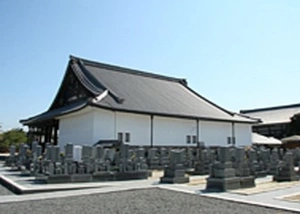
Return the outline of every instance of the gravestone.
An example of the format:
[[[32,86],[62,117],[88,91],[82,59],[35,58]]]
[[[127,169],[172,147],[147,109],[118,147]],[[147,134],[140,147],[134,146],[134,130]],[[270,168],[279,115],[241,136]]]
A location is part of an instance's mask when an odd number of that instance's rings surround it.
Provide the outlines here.
[[[230,148],[226,147],[219,147],[218,150],[218,159],[219,160],[214,163],[213,163],[210,175],[207,179],[207,184],[206,189],[209,190],[227,191],[228,190],[236,189],[240,188],[240,180],[235,174],[235,170],[232,166],[230,151]]]
[[[195,148],[188,147],[186,150],[186,167],[189,168],[193,168],[195,164],[194,149]]]
[[[263,177],[267,175],[267,171],[264,170],[264,166],[262,161],[261,161],[259,156],[260,154],[261,153],[253,149],[249,149],[251,150],[248,150],[248,162],[251,174],[252,175],[256,178],[259,177]]]
[[[184,162],[185,164],[184,155],[184,150],[171,150],[169,166],[165,167],[164,171],[164,175],[160,180],[161,183],[188,183],[190,178],[185,176]]]
[[[82,148],[82,162],[80,164],[80,168],[81,174],[91,173],[91,172],[93,168],[91,165],[93,161],[92,162],[93,158],[92,159],[93,155],[93,148],[91,146],[85,145]]]
[[[98,144],[95,148],[94,146],[94,157],[95,161],[94,166],[95,169],[93,173],[93,181],[109,181],[114,180],[112,171],[111,170],[111,165],[113,164],[114,160],[114,150],[107,148],[104,149],[103,146],[99,145]]]
[[[159,150],[159,165],[162,167],[166,167],[164,166],[168,165],[169,162],[169,158],[168,153],[166,148],[162,147],[160,147]]]
[[[76,162],[81,162],[82,158],[82,146],[76,145],[73,147],[73,160]]]
[[[73,162],[73,161],[74,145],[69,143],[65,145],[65,161],[68,162]]]
[[[279,162],[279,158],[278,151],[275,147],[271,152],[270,161],[269,171],[268,174],[273,175],[275,175],[277,171],[277,166]]]
[[[152,169],[159,169],[161,168],[159,162],[158,153],[157,148],[151,148],[149,149],[148,150],[148,156],[147,160],[149,168]]]
[[[145,155],[145,151],[144,148],[140,147],[141,148],[137,148],[135,152],[135,156],[134,160],[135,170],[139,171],[142,170],[147,170],[148,168],[146,161]]]
[[[234,167],[236,171],[236,176],[239,177],[240,181],[240,188],[247,188],[254,187],[255,185],[255,177],[251,175],[250,170],[248,164],[246,160],[245,150],[242,148],[237,148],[235,152],[235,160]]]
[[[14,169],[17,163],[16,162],[16,154],[15,156],[16,149],[14,145],[11,145],[9,148],[9,155],[6,159],[5,162],[5,166],[12,167],[10,168]]]
[[[33,176],[40,176],[42,173],[42,156],[41,158],[42,153],[42,149],[40,145],[39,146],[37,141],[33,141],[31,145],[31,153],[32,151],[31,158],[32,158],[30,166],[30,174]]]
[[[76,169],[74,169],[74,167],[76,168],[76,164],[74,164],[73,156],[74,150],[74,145],[70,143],[67,143],[65,146],[65,150],[63,162],[63,174],[68,175],[75,173]]]
[[[18,166],[19,168],[24,165],[26,157],[26,149],[27,149],[25,145],[25,143],[24,145],[23,143],[19,145],[18,160]]]
[[[267,174],[268,174],[270,166],[270,151],[267,149],[262,148],[261,150],[260,148],[260,160],[262,161],[264,172],[265,170]]]
[[[188,172],[189,174],[196,175],[205,175],[209,173],[209,168],[210,160],[209,153],[206,148],[199,145],[198,145],[196,149],[196,155],[195,160],[194,171]]]
[[[94,155],[93,155],[95,160],[94,167],[95,167],[94,169],[95,173],[102,171],[104,171],[105,167],[104,162],[104,150],[103,146],[99,145],[98,144],[95,148],[94,146]]]
[[[289,181],[294,181],[298,180],[298,178],[294,169],[293,156],[294,155],[290,152],[288,152],[283,156],[283,160],[278,163],[276,174],[273,176],[273,180],[278,182]]]
[[[51,148],[51,152],[50,156],[51,158],[51,162],[56,163],[56,162],[60,162],[60,147],[58,146],[52,146]]]

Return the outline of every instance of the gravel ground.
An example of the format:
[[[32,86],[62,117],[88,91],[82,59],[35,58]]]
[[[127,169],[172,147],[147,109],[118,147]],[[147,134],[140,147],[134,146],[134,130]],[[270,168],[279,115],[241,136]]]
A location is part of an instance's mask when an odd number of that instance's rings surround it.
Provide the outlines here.
[[[15,193],[13,193],[6,188],[0,184],[0,195],[12,195]]]
[[[143,190],[126,191],[110,193],[90,195],[86,196],[77,196],[65,198],[52,199],[31,201],[14,203],[0,204],[0,212],[5,214],[22,213],[40,214],[55,213],[77,213],[82,214],[87,213],[89,214],[93,213],[102,214],[112,213],[121,214],[134,214],[153,213],[158,214],[162,213],[171,214],[182,214],[205,213],[239,214],[243,213],[247,214],[274,213],[283,214],[294,213],[279,210],[231,202],[222,200],[206,198],[202,196],[182,193],[168,190],[156,189],[141,189]]]

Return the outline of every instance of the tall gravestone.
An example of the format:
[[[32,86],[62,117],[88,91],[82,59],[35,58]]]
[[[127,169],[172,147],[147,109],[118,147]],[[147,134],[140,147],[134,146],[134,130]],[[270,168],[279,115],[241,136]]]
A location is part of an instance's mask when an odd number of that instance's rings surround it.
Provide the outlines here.
[[[270,157],[270,161],[269,170],[268,174],[273,175],[275,175],[277,171],[277,166],[280,160],[279,157],[277,148],[273,148],[275,149],[272,149]]]
[[[136,149],[136,152],[134,160],[135,170],[139,171],[142,170],[147,170],[148,168],[145,157],[145,152],[144,148],[141,147]]]
[[[148,149],[148,156],[147,160],[149,168],[153,169],[157,169],[160,168],[158,154],[157,148],[152,148]]]
[[[184,155],[184,151],[182,150],[172,150],[170,155],[170,159],[169,166],[165,167],[164,171],[164,175],[160,180],[161,183],[188,183],[190,178],[185,176],[184,162],[185,164]]]
[[[15,167],[17,163],[16,162],[16,154],[15,156],[16,149],[14,145],[11,145],[9,148],[9,155],[5,160],[5,166],[11,167],[13,168]]]
[[[210,175],[207,179],[207,184],[206,189],[209,190],[225,191],[228,190],[236,189],[240,188],[240,180],[235,174],[235,170],[232,166],[230,151],[230,148],[226,147],[220,147],[218,150],[218,161],[217,161],[212,165],[212,169],[211,170]]]
[[[162,147],[160,147],[159,150],[159,165],[162,167],[166,167],[164,166],[168,165],[169,162],[169,158],[168,153],[166,148]]]
[[[237,148],[235,152],[235,160],[234,167],[236,171],[236,176],[239,177],[240,181],[240,188],[247,188],[254,187],[255,185],[255,178],[252,174],[251,176],[250,170],[248,164],[246,160],[245,150],[242,148]]]
[[[273,175],[273,180],[278,182],[287,181],[294,181],[298,180],[298,176],[297,176],[295,171],[294,168],[293,158],[293,154],[289,152],[287,152],[282,158],[283,160],[279,162],[277,166],[277,170],[274,176]]]
[[[204,175],[208,174],[209,170],[209,163],[210,161],[208,156],[208,152],[206,148],[199,145],[198,146],[196,150],[196,156],[195,161],[194,172],[191,174],[198,175]]]

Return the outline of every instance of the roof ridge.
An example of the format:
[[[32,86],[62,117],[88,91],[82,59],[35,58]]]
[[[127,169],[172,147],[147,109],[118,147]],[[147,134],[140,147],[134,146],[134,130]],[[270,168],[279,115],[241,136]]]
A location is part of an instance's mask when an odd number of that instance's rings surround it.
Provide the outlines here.
[[[187,82],[185,78],[178,78],[162,75],[140,70],[113,65],[107,63],[103,63],[95,61],[82,58],[73,56],[74,55],[70,55],[70,59],[78,60],[82,61],[85,65],[95,66],[106,69],[109,69],[113,71],[126,73],[143,76],[146,77],[155,78],[165,80],[178,82],[183,84],[187,85]]]
[[[300,107],[300,103],[296,103],[296,104],[283,105],[279,106],[265,107],[261,108],[249,109],[244,110],[240,110],[240,113],[244,113],[242,114],[248,113],[252,113],[262,111],[277,110],[283,109],[287,108]]]

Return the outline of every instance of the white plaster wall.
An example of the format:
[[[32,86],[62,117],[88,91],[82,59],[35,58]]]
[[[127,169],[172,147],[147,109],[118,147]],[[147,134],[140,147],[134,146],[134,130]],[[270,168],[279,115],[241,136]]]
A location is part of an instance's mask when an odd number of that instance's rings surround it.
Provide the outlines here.
[[[183,146],[196,145],[194,144],[187,144],[186,141],[186,136],[189,135],[196,135],[197,133],[197,129],[196,120],[181,119],[162,117],[154,116],[153,121],[153,145],[164,145]]]
[[[243,124],[235,123],[234,128],[235,126],[236,147],[237,146],[250,146],[252,143],[252,129],[251,124]]]
[[[91,145],[93,141],[93,121],[94,119],[93,112],[89,111],[85,109],[75,113],[68,115],[59,118],[59,127],[58,142],[61,149],[63,149],[65,144],[70,143],[81,145],[89,144]]]
[[[150,116],[146,115],[134,114],[130,113],[116,112],[116,128],[115,137],[117,140],[117,133],[120,132],[124,133],[129,132],[130,134],[130,140],[129,144],[132,145],[145,145],[150,146],[150,128],[151,120]],[[125,136],[124,139],[125,141]]]
[[[93,142],[95,143],[99,141],[100,139],[103,140],[112,140],[116,139],[116,134],[115,136],[116,131],[115,120],[115,112],[107,110],[96,108],[93,109],[94,119],[94,125]]]
[[[203,141],[206,147],[207,146],[228,146],[227,142],[227,138],[232,136],[232,127],[231,122],[226,122],[208,121],[199,121],[199,130],[200,140],[198,141]]]

